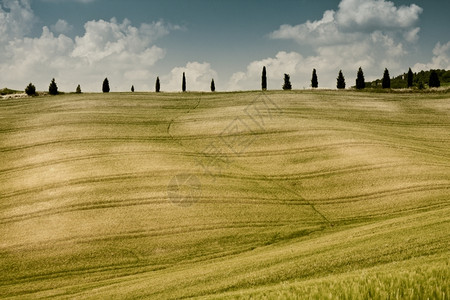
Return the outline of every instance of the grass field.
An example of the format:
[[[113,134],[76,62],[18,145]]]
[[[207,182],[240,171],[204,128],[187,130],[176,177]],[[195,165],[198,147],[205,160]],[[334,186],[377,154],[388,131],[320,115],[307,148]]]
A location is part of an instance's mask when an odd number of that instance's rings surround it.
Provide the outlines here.
[[[377,93],[321,90],[317,91],[214,93],[148,93],[72,94],[0,101],[0,298],[155,298],[324,299],[450,299],[450,93]]]

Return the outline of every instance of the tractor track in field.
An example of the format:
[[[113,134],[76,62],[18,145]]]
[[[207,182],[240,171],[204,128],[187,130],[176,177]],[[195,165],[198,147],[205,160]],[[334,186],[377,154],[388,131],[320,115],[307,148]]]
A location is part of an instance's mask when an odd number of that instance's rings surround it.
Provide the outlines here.
[[[246,168],[241,166],[236,162],[228,162],[228,164],[232,164],[236,168],[246,173],[250,173],[254,176],[262,178],[264,182],[269,182],[282,190],[286,191],[298,199],[303,202],[308,206],[324,221],[330,226],[333,226],[333,223],[321,212],[317,209],[313,203],[305,198],[297,191],[293,189],[286,186],[277,180],[271,179],[267,176],[262,174],[259,174]],[[200,104],[201,100],[201,95],[195,105],[186,112],[177,116],[170,121],[167,127],[167,133],[172,139],[172,140],[185,149],[191,152],[192,150],[184,145],[181,140],[177,138],[171,133],[171,129],[176,120],[190,113],[194,110],[197,109]],[[199,154],[207,158],[208,157],[206,154],[195,151]]]

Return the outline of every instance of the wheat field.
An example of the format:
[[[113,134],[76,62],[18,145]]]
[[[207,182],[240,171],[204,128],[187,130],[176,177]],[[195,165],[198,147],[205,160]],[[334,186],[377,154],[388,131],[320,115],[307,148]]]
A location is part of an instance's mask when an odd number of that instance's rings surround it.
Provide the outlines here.
[[[450,94],[441,92],[421,93],[377,93],[348,91],[285,91],[218,93],[143,93],[72,94],[0,101],[0,298],[137,298],[170,299],[183,298],[224,299],[347,299],[364,298],[449,299],[450,221]]]

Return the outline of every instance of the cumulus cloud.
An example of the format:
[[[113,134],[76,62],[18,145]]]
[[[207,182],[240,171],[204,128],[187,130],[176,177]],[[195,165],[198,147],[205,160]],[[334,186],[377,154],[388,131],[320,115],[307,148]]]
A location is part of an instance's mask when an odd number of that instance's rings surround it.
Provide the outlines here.
[[[150,24],[143,24],[138,28],[131,26],[130,22],[126,18],[122,23],[118,23],[113,17],[109,22],[104,20],[94,21],[90,21],[85,24],[85,32],[84,36],[75,38],[75,48],[71,56],[85,59],[90,64],[112,57],[118,60],[118,62],[130,59],[129,54],[136,55],[136,59],[142,59],[142,64],[152,65],[160,56],[153,58],[150,54],[155,53],[156,47],[148,48],[154,40],[164,35],[168,34],[169,31],[162,22],[157,22]]]
[[[154,75],[150,72],[152,66],[165,56],[165,50],[154,44],[157,39],[169,33],[174,27],[161,21],[148,24],[142,24],[138,27],[132,26],[130,21],[126,20],[119,22],[114,18],[109,21],[102,20],[90,21],[85,24],[85,33],[72,39],[63,34],[55,35],[59,31],[67,28],[68,24],[62,20],[58,21],[52,31],[47,27],[43,27],[41,36],[36,38],[27,37],[10,39],[5,45],[1,46],[0,59],[0,72],[10,75],[4,84],[15,88],[18,81],[24,85],[30,81],[34,82],[38,89],[45,90],[51,78],[55,77],[61,90],[69,91],[74,90],[77,84],[81,84],[83,91],[96,91],[100,90],[102,80],[106,76],[110,79],[112,90],[128,90],[132,83],[141,90],[148,90],[152,89],[149,79]]]
[[[393,2],[382,0],[341,0],[338,11],[328,10],[324,12],[322,19],[314,21],[308,21],[302,24],[293,26],[288,24],[281,25],[279,29],[269,35],[274,39],[292,39],[300,43],[305,43],[313,45],[327,45],[341,43],[349,43],[360,40],[364,34],[380,31],[394,35],[399,32],[408,35],[409,39],[413,40],[420,29],[413,27],[418,20],[423,9],[416,5],[396,7]]]
[[[337,26],[347,31],[366,31],[370,32],[376,30],[396,30],[404,28],[409,28],[417,22],[419,18],[419,14],[424,10],[415,4],[407,6],[396,7],[394,3],[390,1],[380,0],[342,0],[339,5],[339,7],[335,18]]]
[[[71,31],[73,28],[67,21],[60,19],[55,23],[55,24],[50,27],[53,33],[61,33],[65,34]]]
[[[282,80],[282,73],[289,73],[294,88],[309,87],[312,69],[316,68],[319,75],[319,86],[332,88],[336,87],[336,78],[338,71],[342,69],[346,78],[348,86],[353,85],[357,69],[361,66],[365,72],[366,80],[380,78],[385,67],[389,68],[391,73],[403,72],[402,61],[408,53],[404,44],[417,42],[420,28],[415,26],[422,11],[421,7],[414,5],[396,7],[393,2],[382,0],[341,0],[337,11],[331,10],[325,11],[321,19],[310,21],[296,25],[283,24],[269,35],[272,39],[288,39],[296,41],[301,46],[308,45],[313,47],[315,53],[308,57],[304,57],[298,52],[285,53],[280,51],[274,58],[268,58],[250,63],[247,68],[246,72],[236,72],[229,81],[229,89],[240,89],[249,87],[246,81],[257,79],[260,75],[263,64],[268,68],[268,74],[272,73],[276,88],[281,88]]]
[[[220,82],[216,71],[212,69],[210,64],[206,62],[201,63],[199,62],[188,62],[186,66],[173,68],[170,73],[161,77],[161,90],[166,91],[181,91],[182,80],[182,76],[183,72],[185,73],[187,90],[190,91],[209,91],[210,87],[211,79],[214,78],[217,90],[220,90]]]
[[[9,40],[16,38],[21,38],[30,32],[35,21],[35,17],[31,8],[29,0],[2,0],[0,3],[0,42],[3,43]]]
[[[439,42],[437,43],[433,50],[433,56],[431,62],[427,63],[418,63],[413,67],[414,71],[426,70],[431,69],[450,69],[450,41],[443,45]]]

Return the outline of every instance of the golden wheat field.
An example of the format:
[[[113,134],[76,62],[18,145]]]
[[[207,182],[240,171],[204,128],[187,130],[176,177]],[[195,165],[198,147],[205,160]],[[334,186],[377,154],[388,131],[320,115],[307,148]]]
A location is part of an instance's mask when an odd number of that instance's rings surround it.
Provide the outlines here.
[[[450,250],[450,94],[441,92],[421,93],[379,93],[348,91],[288,91],[217,93],[137,93],[77,94],[0,100],[0,298],[140,298],[163,299],[189,298],[288,299],[449,299]]]

